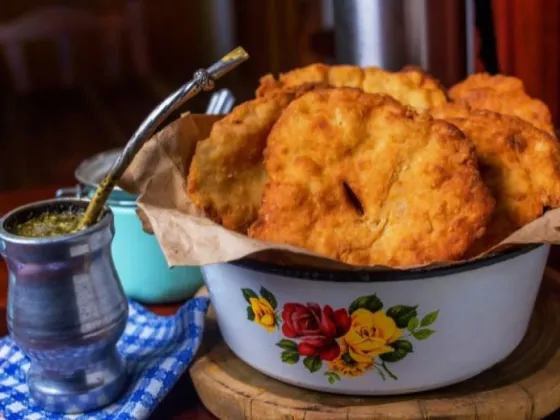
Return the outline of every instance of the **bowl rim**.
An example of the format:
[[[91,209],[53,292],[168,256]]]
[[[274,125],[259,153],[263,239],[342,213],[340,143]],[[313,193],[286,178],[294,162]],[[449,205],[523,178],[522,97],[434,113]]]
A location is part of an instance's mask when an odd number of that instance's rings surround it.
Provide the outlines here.
[[[526,254],[532,251],[547,245],[548,244],[529,244],[523,245],[472,261],[468,261],[449,266],[421,268],[406,270],[383,269],[371,270],[333,270],[298,267],[289,267],[277,264],[244,258],[226,263],[231,265],[262,273],[313,281],[342,282],[383,282],[413,280],[426,280],[431,278],[447,276],[474,270],[504,262]]]

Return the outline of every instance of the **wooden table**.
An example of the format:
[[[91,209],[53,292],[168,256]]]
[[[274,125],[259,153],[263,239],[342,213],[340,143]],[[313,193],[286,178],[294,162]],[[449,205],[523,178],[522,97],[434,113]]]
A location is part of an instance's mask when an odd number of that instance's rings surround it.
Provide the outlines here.
[[[203,420],[217,419],[209,411],[205,409],[198,398],[188,375],[184,374],[172,390],[152,415],[153,419],[168,419]],[[39,200],[53,198],[57,187],[0,193],[0,216],[12,209],[24,204]],[[3,260],[0,264],[0,336],[7,334],[5,321],[6,317],[7,271]],[[178,308],[180,304],[172,304],[168,305],[148,305],[149,309],[156,313],[163,315],[173,314]],[[553,247],[548,264],[560,268],[560,247]],[[550,420],[560,418],[560,412],[549,417]]]
[[[153,419],[171,419],[206,420],[217,419],[210,412],[205,409],[199,400],[193,387],[188,374],[184,374],[175,386],[152,415]],[[26,190],[0,193],[0,217],[12,209],[24,204],[39,200],[53,198],[57,187],[52,187],[33,190]],[[0,266],[0,337],[7,334],[6,322],[7,274],[5,263],[1,259]],[[173,314],[181,304],[171,304],[169,305],[148,305],[149,309],[156,313],[163,315]]]

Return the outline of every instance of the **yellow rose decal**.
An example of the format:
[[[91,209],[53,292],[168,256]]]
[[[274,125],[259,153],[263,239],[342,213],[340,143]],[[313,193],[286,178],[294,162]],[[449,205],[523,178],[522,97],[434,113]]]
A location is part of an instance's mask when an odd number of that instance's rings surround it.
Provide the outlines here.
[[[274,310],[270,304],[264,298],[260,297],[261,298],[250,298],[249,302],[253,311],[254,315],[254,322],[260,325],[270,332],[274,331],[276,327],[276,321],[275,317]]]
[[[249,305],[247,307],[247,319],[256,323],[264,328],[269,332],[274,332],[278,325],[280,318],[276,310],[277,308],[277,301],[273,294],[263,287],[260,288],[260,296],[252,290],[248,288],[242,289],[243,296]]]
[[[340,342],[341,352],[338,357],[329,363],[329,371],[334,372],[329,375],[332,376],[334,374],[339,373],[345,376],[353,377],[357,377],[362,375],[373,367],[373,358],[369,358],[367,362],[357,362],[349,356],[347,343],[342,339]],[[336,375],[333,379],[340,380],[340,376]]]
[[[371,370],[375,370],[383,380],[389,379],[398,380],[397,375],[390,370],[389,365],[397,363],[413,351],[413,345],[410,341],[411,338],[421,341],[429,338],[435,331],[427,327],[432,325],[437,319],[439,314],[437,310],[427,314],[420,319],[418,317],[417,306],[396,305],[384,310],[382,301],[375,295],[357,297],[349,306],[350,320],[350,327],[346,334],[340,338],[341,354],[329,364],[329,369],[325,374],[331,384],[342,379],[341,376],[350,378],[360,376]]]
[[[395,351],[388,345],[398,339],[402,334],[403,330],[398,328],[394,320],[386,315],[383,310],[379,310],[373,313],[366,309],[361,308],[354,311],[351,315],[351,326],[349,331],[342,339],[348,348],[348,352],[351,358],[358,363],[369,363],[378,355]]]

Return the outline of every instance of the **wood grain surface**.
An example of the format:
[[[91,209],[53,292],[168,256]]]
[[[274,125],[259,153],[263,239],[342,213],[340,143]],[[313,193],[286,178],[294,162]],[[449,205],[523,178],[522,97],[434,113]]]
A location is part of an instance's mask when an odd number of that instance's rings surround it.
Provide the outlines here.
[[[311,391],[281,383],[258,372],[244,363],[229,350],[219,335],[214,315],[209,312],[204,347],[190,369],[191,376],[197,392],[203,403],[214,415],[225,420],[264,419],[270,420],[293,419],[357,420],[362,419],[430,419],[434,418],[457,419],[492,419],[497,420],[538,419],[545,418],[560,407],[560,296],[557,281],[560,277],[559,273],[549,268],[527,333],[521,344],[507,359],[479,375],[465,382],[435,391],[396,397],[359,397],[341,396]]]

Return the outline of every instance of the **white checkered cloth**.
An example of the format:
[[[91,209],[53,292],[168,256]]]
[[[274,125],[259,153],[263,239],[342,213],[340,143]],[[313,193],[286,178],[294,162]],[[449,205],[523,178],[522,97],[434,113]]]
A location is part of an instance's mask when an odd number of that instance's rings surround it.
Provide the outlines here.
[[[192,360],[200,344],[203,332],[204,318],[209,302],[207,297],[198,297],[188,301],[174,316],[166,317],[154,315],[135,302],[129,300],[129,317],[125,331],[117,345],[119,351],[126,361],[129,374],[127,389],[120,400],[99,410],[75,415],[55,414],[43,411],[30,400],[25,375],[31,363],[8,336],[0,339],[0,418],[9,420],[14,419],[36,420],[45,419],[124,419],[146,419],[173,386]]]

